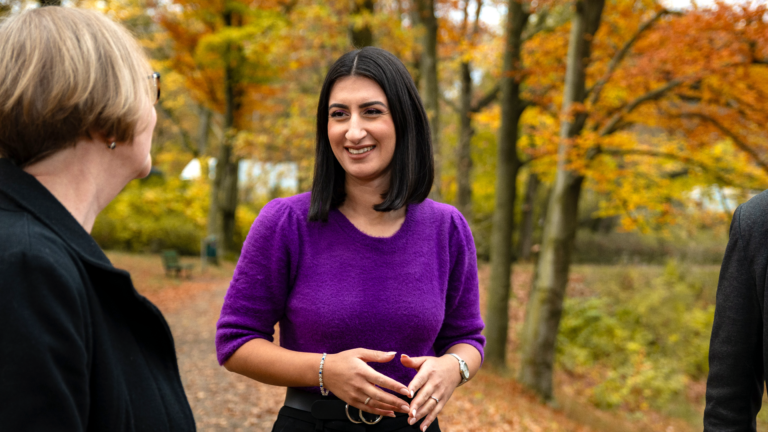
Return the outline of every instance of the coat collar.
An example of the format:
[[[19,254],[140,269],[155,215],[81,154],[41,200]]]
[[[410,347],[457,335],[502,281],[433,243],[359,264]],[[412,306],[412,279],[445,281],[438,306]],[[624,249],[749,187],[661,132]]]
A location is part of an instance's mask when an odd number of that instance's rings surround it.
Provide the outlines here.
[[[82,257],[97,265],[113,269],[112,264],[95,241],[64,206],[34,177],[16,166],[9,160],[5,158],[0,158],[0,191],[56,234]]]

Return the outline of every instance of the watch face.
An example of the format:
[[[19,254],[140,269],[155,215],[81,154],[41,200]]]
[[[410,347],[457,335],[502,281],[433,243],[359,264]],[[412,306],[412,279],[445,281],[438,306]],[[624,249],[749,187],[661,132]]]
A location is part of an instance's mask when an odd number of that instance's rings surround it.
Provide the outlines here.
[[[462,362],[461,366],[460,364],[460,369],[463,377],[466,379],[468,379],[470,374],[468,368],[464,362]]]

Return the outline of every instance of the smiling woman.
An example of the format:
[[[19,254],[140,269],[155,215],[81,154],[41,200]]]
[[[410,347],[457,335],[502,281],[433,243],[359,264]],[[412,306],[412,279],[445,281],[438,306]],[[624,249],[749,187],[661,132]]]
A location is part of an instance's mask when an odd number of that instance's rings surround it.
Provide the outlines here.
[[[480,368],[484,343],[479,307],[476,255],[469,226],[455,208],[426,199],[433,181],[432,150],[426,114],[410,75],[399,60],[382,49],[368,47],[345,54],[330,68],[321,92],[317,116],[316,166],[312,193],[271,201],[261,212],[250,231],[223,306],[216,337],[219,362],[228,369],[265,383],[289,387],[273,431],[439,431],[437,417],[457,386],[469,380]],[[280,322],[280,346],[271,343],[276,322]],[[378,426],[366,430],[361,423]]]
[[[434,177],[434,166],[431,140],[427,117],[415,85],[407,70],[398,59],[386,51],[374,47],[344,54],[332,67],[327,74],[319,99],[317,117],[317,138],[315,172],[309,220],[326,221],[329,210],[342,204],[347,194],[346,184],[349,173],[354,181],[362,172],[350,172],[344,164],[353,161],[351,150],[345,156],[339,152],[345,146],[356,151],[365,150],[365,144],[381,138],[376,157],[364,163],[370,170],[374,165],[379,166],[378,172],[370,173],[387,185],[382,201],[375,204],[375,210],[383,212],[400,209],[409,204],[423,201],[429,195]]]

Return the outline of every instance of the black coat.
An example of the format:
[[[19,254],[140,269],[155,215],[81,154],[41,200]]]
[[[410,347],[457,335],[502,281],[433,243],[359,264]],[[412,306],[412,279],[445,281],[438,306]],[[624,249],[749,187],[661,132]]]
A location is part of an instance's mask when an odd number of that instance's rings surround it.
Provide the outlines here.
[[[127,272],[115,269],[93,239],[52,194],[34,178],[4,159],[0,159],[0,328],[0,430],[19,431],[193,431],[195,424],[180,378],[172,335],[166,322],[157,308],[137,293]]]
[[[709,374],[707,384],[704,420],[704,430],[708,432],[756,431],[755,419],[761,405],[768,355],[766,300],[768,260],[768,192],[763,192],[738,208],[734,215],[730,230],[730,237],[721,270],[717,293],[715,315],[709,355]]]

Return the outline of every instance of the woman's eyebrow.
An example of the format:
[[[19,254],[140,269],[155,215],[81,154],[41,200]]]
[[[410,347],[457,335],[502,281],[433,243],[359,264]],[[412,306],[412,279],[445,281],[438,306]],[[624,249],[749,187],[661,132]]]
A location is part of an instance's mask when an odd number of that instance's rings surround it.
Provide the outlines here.
[[[329,109],[335,108],[348,109],[348,106],[343,104],[338,103],[334,103],[329,106]]]
[[[359,105],[359,108],[366,108],[375,105],[381,105],[385,108],[387,108],[385,104],[383,102],[377,101],[371,101]]]

